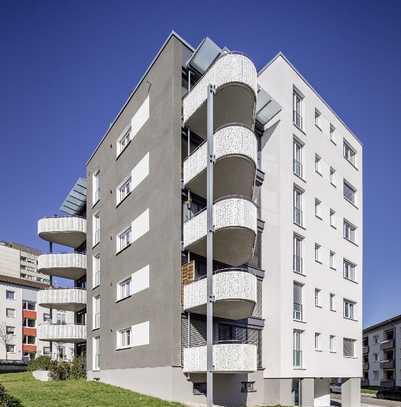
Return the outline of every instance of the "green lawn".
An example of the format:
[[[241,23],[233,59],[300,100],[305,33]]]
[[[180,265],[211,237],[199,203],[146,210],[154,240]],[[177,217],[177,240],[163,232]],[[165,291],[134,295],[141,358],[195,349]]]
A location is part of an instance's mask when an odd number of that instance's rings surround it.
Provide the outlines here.
[[[20,400],[25,407],[109,407],[113,406],[124,407],[140,406],[147,407],[164,407],[183,406],[180,404],[167,402],[157,399],[145,396],[113,386],[97,382],[82,380],[56,381],[50,382],[42,382],[35,380],[30,372],[18,373],[0,374],[0,383],[3,384],[9,393]]]

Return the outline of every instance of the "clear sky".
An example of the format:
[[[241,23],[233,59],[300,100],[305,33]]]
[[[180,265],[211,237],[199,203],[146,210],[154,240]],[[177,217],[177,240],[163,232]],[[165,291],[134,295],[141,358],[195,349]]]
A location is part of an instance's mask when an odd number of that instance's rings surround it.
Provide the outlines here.
[[[364,321],[366,325],[401,313],[401,159],[400,123],[401,115],[401,1],[382,1],[216,1],[186,2],[168,1],[63,1],[1,0],[0,5],[0,111],[1,125],[0,148],[0,172],[2,179],[0,206],[0,239],[18,241],[44,250],[48,247],[36,237],[36,225],[38,217],[54,214],[77,178],[85,173],[85,162],[168,34],[173,29],[195,46],[207,34],[219,44],[248,54],[260,68],[281,50],[361,139],[365,147],[365,210]]]

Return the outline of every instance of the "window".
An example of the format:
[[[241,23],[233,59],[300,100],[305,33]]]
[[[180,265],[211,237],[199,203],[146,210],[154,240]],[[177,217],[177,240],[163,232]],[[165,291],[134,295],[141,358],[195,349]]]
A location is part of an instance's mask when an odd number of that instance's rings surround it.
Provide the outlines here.
[[[100,370],[100,338],[101,337],[97,336],[93,338],[93,370]]]
[[[57,311],[56,318],[56,324],[59,325],[65,325],[66,323],[66,315],[64,311]]]
[[[303,219],[302,204],[302,200],[303,192],[300,188],[294,187],[293,196],[293,203],[294,207],[293,220],[294,223],[300,226],[303,226]]]
[[[119,203],[123,200],[130,194],[131,190],[131,176],[130,176],[118,187],[117,198],[117,203]]]
[[[44,313],[43,316],[43,321],[44,323],[49,322],[51,322],[51,318],[50,313]]]
[[[93,297],[93,329],[97,329],[100,328],[100,296],[95,296],[97,297]]]
[[[355,271],[356,267],[357,266],[353,263],[345,259],[343,259],[343,277],[348,280],[355,281],[356,281]]]
[[[44,347],[43,348],[43,355],[46,356],[50,356],[51,354],[51,348],[46,346]]]
[[[374,335],[373,338],[374,344],[378,344],[379,340],[379,336],[378,335]]]
[[[315,303],[315,307],[321,308],[320,299],[321,290],[319,289],[315,289],[314,299]]]
[[[315,109],[315,113],[314,118],[315,124],[321,131],[321,112],[320,114],[319,110]]]
[[[293,367],[296,368],[302,368],[302,342],[301,344],[302,331],[298,330],[294,330],[293,333]]]
[[[97,245],[100,241],[100,214],[99,212],[95,214],[94,214],[92,219],[93,241],[93,246]]]
[[[330,183],[334,186],[336,186],[336,170],[332,167],[330,167],[330,173],[329,175],[330,179]]]
[[[100,199],[100,170],[97,170],[92,176],[92,206],[94,206]]]
[[[298,128],[303,129],[303,98],[300,94],[300,93],[295,90],[293,90],[293,122]]]
[[[348,201],[354,205],[356,205],[356,190],[350,183],[345,180],[344,179],[343,188],[343,193],[344,199]]]
[[[351,147],[351,146],[348,142],[344,140],[343,147],[343,154],[345,159],[354,166],[356,166],[356,153],[355,149]]]
[[[355,303],[348,300],[344,299],[344,318],[354,320],[355,314]]]
[[[36,309],[36,303],[32,301],[30,301],[24,300],[23,303],[23,309],[26,310],[31,310],[35,311]]]
[[[334,293],[330,293],[330,310],[332,311],[336,311],[335,299],[335,295]]]
[[[320,351],[321,350],[321,346],[320,342],[321,334],[317,332],[316,331],[314,338],[315,338],[314,341],[314,346],[316,351]]]
[[[15,335],[15,327],[13,326],[6,326],[6,335]]]
[[[344,218],[343,229],[343,238],[351,242],[356,243],[356,227],[352,224],[346,220]]]
[[[293,271],[296,273],[302,274],[303,273],[303,269],[302,248],[302,244],[303,238],[297,235],[294,235],[293,240]]]
[[[379,379],[379,372],[378,370],[374,370],[373,373],[373,379],[374,381],[378,381]]]
[[[120,300],[125,298],[131,295],[131,277],[128,278],[118,283],[117,288],[117,300]]]
[[[16,310],[12,308],[6,308],[6,317],[9,318],[15,318],[16,316]]]
[[[10,290],[6,290],[6,299],[9,300],[15,300],[15,292]]]
[[[303,317],[302,296],[302,285],[298,283],[294,282],[293,287],[293,319],[297,321],[303,321]]]
[[[378,353],[374,353],[373,356],[375,362],[379,361],[378,360]]]
[[[207,383],[205,382],[199,382],[197,383],[193,383],[193,394],[196,395],[205,395],[206,397],[207,391]]]
[[[330,226],[334,228],[336,228],[336,221],[335,217],[336,213],[333,209],[330,209]]]
[[[315,261],[319,263],[323,262],[321,260],[321,245],[320,245],[316,243],[315,244]]]
[[[15,353],[16,349],[16,345],[12,344],[7,344],[6,347],[6,352],[9,353]]]
[[[315,154],[315,171],[320,175],[322,175],[321,166],[321,157],[319,155]]]
[[[93,256],[92,270],[93,274],[93,288],[99,286],[100,284],[100,254]]]
[[[336,267],[336,263],[335,258],[336,253],[334,251],[330,251],[329,260],[330,268],[334,269],[335,271]]]
[[[132,241],[132,229],[130,225],[128,228],[127,228],[122,232],[118,235],[118,242],[117,240],[118,246],[118,251],[120,251],[129,246]]]
[[[34,328],[36,325],[36,321],[35,319],[25,318],[24,318],[23,322],[23,326],[25,327],[29,327]]]
[[[253,381],[249,381],[247,382],[241,382],[241,393],[245,393],[254,392],[256,391],[254,384],[256,383]]]
[[[23,340],[23,344],[28,344],[33,345],[35,344],[35,340],[36,340],[35,336],[32,336],[24,335]]]
[[[131,140],[131,126],[129,126],[129,127],[125,129],[118,140],[117,145],[117,156],[119,156],[122,152],[128,145]]]
[[[299,141],[294,139],[293,144],[293,173],[298,176],[298,177],[303,178],[303,174],[302,155],[302,151],[303,145]]]
[[[354,357],[355,355],[355,344],[356,340],[347,338],[343,338],[343,353],[344,357]]]
[[[336,143],[335,128],[331,123],[330,125],[330,139],[335,145]]]
[[[330,335],[329,338],[329,350],[331,353],[335,353],[336,351],[336,337],[334,335]]]
[[[122,348],[131,346],[132,340],[131,339],[132,332],[131,327],[117,331],[117,346],[118,348]]]
[[[322,219],[321,208],[321,201],[319,199],[315,198],[315,216],[320,219]]]

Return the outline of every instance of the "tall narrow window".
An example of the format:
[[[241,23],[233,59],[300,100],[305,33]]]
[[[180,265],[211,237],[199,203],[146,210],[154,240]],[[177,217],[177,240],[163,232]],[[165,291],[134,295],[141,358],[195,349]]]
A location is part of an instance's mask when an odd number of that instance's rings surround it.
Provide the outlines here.
[[[321,260],[321,245],[320,245],[316,243],[315,244],[315,261],[319,263],[323,262]]]
[[[336,186],[336,170],[332,167],[330,167],[330,183],[334,186]]]
[[[299,141],[294,139],[293,144],[293,173],[298,176],[298,177],[303,178],[303,173],[302,154],[302,150],[303,146]]]
[[[316,307],[320,308],[321,306],[320,298],[321,290],[316,288],[315,290],[314,299],[315,303],[315,307]]]
[[[98,287],[96,286],[100,285],[100,254],[93,256],[92,268],[93,276],[93,287]]]
[[[293,92],[293,122],[298,128],[303,129],[303,98],[300,94],[300,93],[295,90]]]
[[[293,287],[293,319],[297,321],[303,321],[303,316],[302,295],[302,285],[298,283],[294,282]]]
[[[345,259],[343,261],[343,277],[348,280],[355,281],[356,281],[356,277],[355,273],[356,265],[353,263]]]
[[[353,165],[356,166],[356,152],[354,148],[346,141],[344,139],[343,148],[343,154],[345,159]]]
[[[302,248],[302,242],[303,238],[297,235],[294,235],[293,240],[293,271],[296,273],[302,274],[303,273],[303,269]]]
[[[302,331],[298,330],[294,330],[293,333],[293,367],[296,368],[302,368],[302,345],[301,341]]]
[[[319,173],[317,174],[322,175],[321,162],[321,157],[317,154],[315,154],[315,169],[316,173]]]
[[[117,347],[119,348],[130,347],[132,343],[132,329],[130,326],[129,328],[125,328],[118,331],[117,334]]]
[[[125,199],[130,193],[131,191],[131,177],[130,175],[118,188],[118,203]]]
[[[330,251],[330,255],[329,260],[330,268],[334,269],[334,270],[336,269],[336,265],[335,256],[336,255],[334,251]]]
[[[319,110],[317,109],[315,109],[315,124],[321,131],[321,114]]]
[[[350,183],[345,180],[344,179],[343,188],[343,193],[344,199],[355,205],[356,205],[356,190]]]
[[[336,130],[334,126],[331,123],[330,126],[330,139],[335,145],[336,143],[336,137],[335,130]]]
[[[131,126],[126,127],[124,130],[121,134],[117,142],[117,158],[122,152],[128,145],[131,140]]]
[[[343,231],[343,238],[351,242],[356,243],[356,226],[355,226],[346,220],[344,218]]]
[[[92,206],[96,204],[100,199],[100,170],[97,170],[92,176]]]
[[[320,351],[321,349],[321,344],[320,342],[321,334],[317,332],[315,332],[315,339],[314,343],[315,347],[314,345],[316,351]]]
[[[120,300],[126,298],[131,295],[131,277],[129,277],[118,283],[117,288],[117,300]]]
[[[130,225],[129,227],[122,231],[118,236],[118,249],[121,250],[122,250],[131,244],[132,240],[132,229]]]
[[[321,201],[319,199],[315,198],[315,216],[320,219],[322,220],[321,205]]]
[[[355,318],[355,303],[351,301],[344,299],[344,318],[354,320]]]
[[[303,192],[300,188],[294,187],[293,196],[293,204],[294,208],[293,212],[293,222],[299,226],[303,226],[303,215],[302,208]]]
[[[336,228],[336,212],[332,209],[330,209],[330,226],[334,228]]]
[[[92,218],[92,223],[93,241],[93,246],[97,245],[100,241],[100,214],[99,212],[95,214],[94,214]]]
[[[335,295],[334,293],[330,293],[330,310],[332,311],[336,311],[335,300]]]
[[[100,328],[100,296],[95,296],[97,297],[93,297],[93,329],[97,329]]]
[[[93,370],[95,370],[95,371],[100,369],[100,338],[101,337],[97,336],[93,338]]]
[[[336,342],[335,344],[336,337],[334,335],[330,335],[329,340],[329,349],[331,353],[335,353],[336,351]]]

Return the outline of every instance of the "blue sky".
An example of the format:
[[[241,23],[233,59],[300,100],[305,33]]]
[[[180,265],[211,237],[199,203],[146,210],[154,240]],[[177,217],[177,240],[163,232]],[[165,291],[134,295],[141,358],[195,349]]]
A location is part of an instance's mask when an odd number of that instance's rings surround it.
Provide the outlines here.
[[[36,237],[36,222],[39,217],[54,214],[77,178],[85,173],[84,163],[172,28],[194,46],[207,34],[218,43],[249,54],[259,69],[281,50],[362,140],[365,146],[365,212],[364,325],[401,313],[400,285],[401,279],[401,200],[400,167],[401,145],[399,130],[401,87],[399,77],[401,70],[401,3],[397,1],[359,1],[349,2],[327,1],[203,1],[199,3],[167,1],[95,1],[4,1],[0,2],[0,115],[1,119],[0,162],[2,185],[0,204],[0,239],[17,241],[46,250],[47,246]]]

